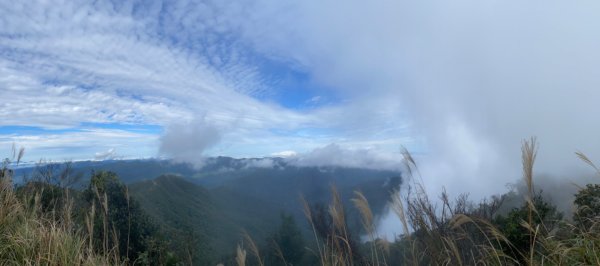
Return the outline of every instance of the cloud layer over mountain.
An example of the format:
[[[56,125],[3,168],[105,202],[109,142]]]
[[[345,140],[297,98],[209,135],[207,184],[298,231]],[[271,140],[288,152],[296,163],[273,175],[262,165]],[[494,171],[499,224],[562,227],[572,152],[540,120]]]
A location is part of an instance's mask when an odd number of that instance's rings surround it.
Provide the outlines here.
[[[284,151],[313,155],[315,165],[328,160],[345,165],[365,151],[385,160],[403,144],[416,153],[427,187],[437,192],[444,184],[453,195],[467,190],[479,196],[504,191],[504,185],[520,177],[520,140],[536,135],[541,143],[538,171],[565,179],[588,170],[572,156],[577,149],[586,152],[593,159],[600,159],[600,127],[595,124],[600,96],[600,42],[598,8],[600,4],[593,1],[570,2],[442,0],[408,1],[285,1],[261,0],[252,2],[230,1],[180,1],[65,3],[1,1],[0,13],[0,114],[0,145],[7,148],[15,141],[33,151],[27,156],[40,156],[54,149],[60,158],[92,156],[115,147],[124,157],[168,155],[195,158],[202,155],[262,156]],[[343,159],[331,157],[337,148],[358,151]],[[209,127],[189,127],[201,116]]]

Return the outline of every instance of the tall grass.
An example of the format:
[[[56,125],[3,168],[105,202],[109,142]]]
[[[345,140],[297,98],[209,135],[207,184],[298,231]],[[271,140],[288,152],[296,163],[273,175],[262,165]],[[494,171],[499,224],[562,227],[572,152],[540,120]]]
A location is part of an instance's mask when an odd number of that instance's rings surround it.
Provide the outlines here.
[[[350,201],[358,211],[367,241],[361,247],[357,244],[347,223],[347,213],[340,194],[335,187],[331,186],[331,200],[328,206],[317,208],[302,199],[305,214],[313,234],[316,248],[314,252],[320,265],[502,265],[600,265],[600,217],[588,217],[585,224],[556,219],[547,215],[549,208],[535,189],[534,169],[538,148],[536,138],[522,141],[521,153],[523,180],[527,188],[524,207],[510,211],[517,215],[521,209],[525,211],[523,216],[514,215],[510,228],[498,220],[498,211],[503,203],[503,197],[495,197],[477,204],[472,204],[464,194],[452,200],[444,191],[438,199],[431,199],[424,186],[416,162],[407,149],[403,149],[405,171],[406,189],[393,191],[390,203],[391,209],[400,219],[403,235],[399,236],[391,243],[378,234],[377,222],[366,196],[357,190]],[[83,216],[84,225],[78,228],[73,221],[73,199],[65,187],[59,204],[54,204],[49,212],[42,203],[44,187],[24,197],[18,197],[12,182],[13,173],[9,168],[10,161],[6,160],[0,171],[0,265],[118,265],[135,264],[137,261],[122,261],[119,252],[119,237],[113,223],[107,220],[110,209],[106,192],[92,186],[94,202]],[[244,244],[237,247],[235,261],[236,265],[257,264],[261,266],[269,263],[261,255],[259,247],[248,234],[244,232]],[[600,175],[600,169],[584,154],[577,151],[576,156]],[[130,244],[131,216],[129,212],[127,236],[124,246]],[[12,149],[17,164],[23,154],[23,150]],[[282,262],[288,264],[281,250],[276,251]],[[525,239],[523,244],[515,239],[515,232]],[[255,259],[248,261],[246,248]],[[123,252],[126,258],[130,256],[128,247]],[[596,208],[593,206],[580,206],[580,208]],[[125,190],[127,201],[130,194]],[[595,200],[600,201],[600,195]]]
[[[71,207],[73,203],[66,192],[62,210],[58,214],[54,211],[49,213],[42,210],[41,197],[42,191],[24,198],[17,197],[12,181],[12,173],[6,162],[0,171],[0,262],[4,265],[119,265],[119,261],[108,253],[101,255],[95,252],[89,244],[90,235],[75,227],[72,221]],[[23,153],[22,148],[18,154],[19,160]]]
[[[580,225],[564,220],[556,220],[547,214],[551,209],[535,189],[534,168],[538,148],[536,138],[522,141],[522,156],[523,180],[527,188],[523,219],[514,218],[517,224],[515,230],[522,233],[526,240],[526,249],[521,249],[522,243],[513,242],[514,233],[510,233],[497,219],[499,210],[503,204],[505,197],[493,197],[478,204],[471,203],[464,194],[452,201],[444,191],[438,201],[432,200],[422,184],[416,162],[407,150],[403,148],[405,175],[410,181],[402,194],[399,190],[394,192],[390,206],[400,219],[403,233],[391,244],[386,244],[377,233],[375,221],[367,199],[362,193],[356,191],[352,202],[360,214],[363,227],[368,240],[365,244],[368,248],[368,254],[364,260],[354,260],[350,254],[357,251],[350,245],[343,245],[351,242],[346,224],[339,194],[333,187],[329,214],[333,224],[329,237],[323,238],[318,236],[314,210],[303,200],[305,215],[314,233],[319,259],[321,265],[351,265],[355,264],[370,265],[600,265],[600,217],[592,219],[592,224],[584,228]],[[581,152],[576,152],[577,157],[590,166],[600,175],[600,171],[592,161]],[[512,213],[518,214],[520,210],[515,208]],[[596,200],[600,201],[600,195]],[[418,174],[417,178],[412,176]]]
[[[316,243],[319,258],[321,265],[354,265],[362,262],[357,253],[357,248],[354,240],[351,236],[346,220],[346,214],[341,197],[335,186],[331,185],[331,191],[332,199],[330,204],[324,209],[315,209],[309,205],[307,201],[301,198],[304,209],[304,213],[311,226]],[[372,215],[368,215],[371,211],[365,198],[361,199],[356,199],[355,203],[363,207],[363,223],[371,228]]]

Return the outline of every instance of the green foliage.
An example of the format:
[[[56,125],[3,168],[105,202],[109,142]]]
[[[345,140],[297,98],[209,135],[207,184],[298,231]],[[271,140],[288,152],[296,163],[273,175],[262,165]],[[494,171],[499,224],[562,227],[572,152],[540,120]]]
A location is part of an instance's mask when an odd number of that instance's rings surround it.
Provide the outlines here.
[[[12,172],[3,167],[0,173],[0,264],[5,265],[111,265],[117,265],[121,263],[108,254],[100,254],[86,247],[87,237],[76,225],[71,222],[69,209],[68,207],[71,203],[71,198],[65,197],[60,201],[52,201],[62,203],[61,212],[51,211],[41,206],[42,197],[39,192],[33,189],[22,189],[17,192],[10,181]],[[56,195],[52,194],[52,198]]]
[[[267,241],[269,245],[269,250],[268,259],[269,265],[300,265],[303,259],[305,252],[305,240],[293,216],[282,213],[280,217],[281,219],[281,223],[278,229]]]
[[[227,256],[239,241],[239,231],[244,230],[251,232],[256,239],[266,239],[279,222],[279,211],[283,211],[293,216],[305,238],[312,237],[310,229],[306,225],[301,205],[298,201],[298,195],[303,193],[310,204],[328,202],[329,185],[334,183],[343,197],[342,202],[347,209],[346,217],[350,228],[359,236],[362,227],[359,213],[352,206],[350,199],[355,190],[361,190],[368,197],[374,216],[385,213],[385,206],[390,198],[390,191],[402,182],[398,172],[350,168],[322,167],[295,167],[276,160],[276,167],[270,168],[246,167],[247,161],[225,157],[209,158],[205,167],[199,170],[188,165],[158,160],[121,160],[97,162],[87,161],[71,163],[70,176],[84,175],[75,182],[64,182],[62,171],[68,167],[57,164],[31,169],[18,169],[19,175],[40,176],[43,181],[49,181],[61,187],[65,184],[75,183],[70,187],[84,190],[89,188],[90,172],[94,169],[114,172],[122,182],[130,186],[131,196],[137,200],[143,209],[159,227],[159,231],[169,235],[169,246],[187,263],[208,264],[199,258]],[[179,181],[167,181],[153,178],[169,173],[180,174]],[[160,185],[154,186],[152,181],[157,181]],[[104,182],[100,178],[92,182]],[[98,215],[102,209],[96,209]],[[85,218],[81,213],[81,221]],[[83,208],[89,208],[89,203]]]
[[[215,256],[214,238],[228,236],[224,234],[216,235],[216,222],[218,214],[215,210],[215,206],[210,197],[208,191],[177,176],[168,175],[159,177],[155,179],[137,183],[131,186],[131,193],[133,197],[139,200],[143,209],[152,217],[163,232],[169,236],[169,248],[187,264],[196,265],[207,265],[216,264]],[[240,232],[233,227],[228,227],[231,231]]]
[[[600,185],[596,184],[588,184],[587,186],[576,193],[574,202],[577,207],[575,214],[574,212],[573,220],[580,226],[585,229],[590,228],[600,217]]]
[[[410,223],[411,230],[391,243],[370,235],[370,242],[362,243],[353,238],[359,231],[351,226],[351,210],[346,211],[345,198],[340,197],[348,190],[359,189],[365,192],[364,204],[356,204],[361,213],[373,213],[368,203],[388,200],[389,189],[400,186],[401,178],[389,179],[386,186],[377,178],[365,181],[354,175],[345,180],[341,190],[331,189],[332,199],[329,205],[322,204],[325,193],[321,178],[328,181],[339,179],[333,171],[357,174],[349,170],[287,169],[270,176],[271,170],[255,169],[231,174],[224,180],[211,179],[212,188],[206,189],[174,176],[165,176],[132,185],[132,198],[128,189],[114,172],[93,172],[88,185],[83,191],[69,189],[69,174],[45,174],[15,189],[11,178],[14,172],[8,168],[10,161],[6,160],[0,169],[0,265],[214,265],[218,262],[246,265],[263,265],[473,265],[600,265],[600,185],[590,184],[576,193],[574,202],[578,208],[574,216],[575,224],[571,224],[539,193],[533,194],[533,158],[525,159],[529,202],[498,215],[506,198],[517,198],[513,192],[475,205],[462,196],[452,203],[444,192],[441,196],[441,205],[431,200],[422,188],[403,197],[395,193],[391,206],[405,225]],[[302,202],[316,246],[304,241],[307,228],[297,225],[294,212],[281,213],[277,227],[276,211],[294,209],[297,192],[302,192],[312,200]],[[239,236],[242,227],[266,242],[255,245],[248,235],[233,256],[233,244],[224,248],[232,236]],[[371,232],[367,222],[363,221],[364,231]],[[310,175],[305,179],[290,174]],[[595,167],[586,157],[579,155],[585,161]],[[266,247],[259,254],[257,246]],[[129,169],[132,175],[139,170]]]
[[[533,233],[531,229],[527,227],[529,213],[530,207],[527,202],[519,208],[514,208],[505,216],[499,216],[495,218],[493,222],[510,242],[510,246],[504,246],[504,250],[515,258],[520,258],[523,262],[526,258],[522,258],[523,252],[527,253],[531,246],[531,238]],[[558,212],[555,206],[543,199],[540,192],[533,197],[533,206],[532,225],[529,225],[532,229],[539,225],[539,231],[535,237],[545,237],[553,228],[554,230],[563,217],[562,213]]]
[[[96,248],[105,252],[110,247],[117,247],[118,253],[123,260],[128,261],[135,261],[142,255],[152,261],[157,262],[163,261],[166,257],[162,254],[166,252],[165,245],[158,236],[159,230],[151,221],[141,208],[138,202],[129,196],[128,188],[120,181],[115,173],[102,171],[93,173],[88,187],[83,193],[83,197],[87,205],[87,209],[93,208],[100,213],[94,217],[93,224],[93,238]]]
[[[11,172],[4,167],[1,171],[0,188],[0,261],[10,264],[23,265],[107,265],[111,264],[162,265],[177,265],[180,260],[168,247],[158,228],[143,211],[138,202],[130,197],[127,188],[113,172],[96,172],[92,174],[88,188],[81,192],[58,186],[46,179],[35,179],[13,190],[10,180]]]
[[[31,205],[35,204],[39,204],[39,208],[44,212],[57,211],[61,211],[65,203],[64,201],[66,198],[68,191],[55,185],[50,184],[42,182],[29,182],[22,186],[17,188],[17,194],[22,197],[24,201]],[[39,202],[34,202],[34,198],[30,195],[37,195],[39,198]]]

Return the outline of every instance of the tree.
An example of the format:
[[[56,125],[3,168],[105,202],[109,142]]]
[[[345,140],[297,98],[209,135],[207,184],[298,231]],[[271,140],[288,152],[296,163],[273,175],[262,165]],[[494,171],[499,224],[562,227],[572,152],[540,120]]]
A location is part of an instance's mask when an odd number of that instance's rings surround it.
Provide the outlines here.
[[[522,225],[528,221],[529,210],[530,206],[527,202],[519,208],[514,208],[505,216],[499,216],[493,221],[512,245],[512,247],[504,247],[506,252],[513,255],[512,257],[516,258],[520,257],[518,253],[520,252],[529,250],[531,245],[530,240],[531,230]],[[558,212],[555,206],[544,200],[540,192],[534,195],[533,199],[534,211],[531,228],[534,228],[538,225],[540,225],[540,231],[538,237],[545,235],[555,227],[562,218],[562,213]]]
[[[96,248],[104,252],[108,252],[111,248],[116,247],[121,258],[126,259],[132,262],[141,257],[146,258],[154,262],[164,260],[163,252],[166,254],[163,241],[157,238],[158,232],[158,228],[151,222],[149,217],[142,210],[138,202],[130,197],[126,186],[120,181],[115,173],[111,172],[100,171],[93,173],[88,187],[84,192],[84,198],[89,206],[96,210],[93,221],[93,236]]]
[[[594,223],[600,220],[600,185],[596,184],[587,184],[586,187],[580,190],[575,194],[575,198],[574,202],[577,207],[577,209],[574,214],[573,219],[577,224],[583,228],[587,229],[591,227]]]
[[[280,217],[281,221],[278,231],[274,235],[270,237],[268,241],[270,248],[269,261],[271,265],[281,265],[284,263],[287,265],[299,265],[303,259],[305,248],[305,242],[301,232],[292,215],[287,215],[283,212]]]

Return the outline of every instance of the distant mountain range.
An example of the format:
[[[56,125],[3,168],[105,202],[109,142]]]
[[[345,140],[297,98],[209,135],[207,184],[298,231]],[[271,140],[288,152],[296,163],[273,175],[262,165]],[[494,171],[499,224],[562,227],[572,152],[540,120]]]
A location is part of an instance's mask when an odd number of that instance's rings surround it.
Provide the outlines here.
[[[196,168],[189,164],[153,159],[133,160],[84,161],[70,163],[71,175],[81,177],[76,186],[86,185],[92,171],[111,171],[116,173],[124,183],[129,185],[131,194],[153,218],[173,238],[194,238],[192,239],[178,239],[175,243],[196,243],[194,249],[206,253],[199,257],[205,258],[211,255],[219,257],[227,255],[233,251],[240,238],[242,230],[249,232],[258,242],[264,241],[277,225],[281,213],[291,214],[302,227],[306,236],[309,237],[309,227],[302,212],[302,206],[299,199],[301,194],[311,204],[328,204],[331,198],[330,187],[335,186],[340,193],[347,210],[349,226],[359,233],[361,227],[357,211],[350,203],[354,191],[362,191],[367,198],[375,215],[381,215],[390,197],[390,192],[401,185],[400,173],[393,171],[337,167],[317,167],[295,166],[280,158],[261,158],[239,159],[227,157],[216,157],[207,159],[202,167]],[[58,174],[65,168],[64,164],[36,167],[24,167],[16,169],[16,180],[26,179],[52,168],[53,174]]]

